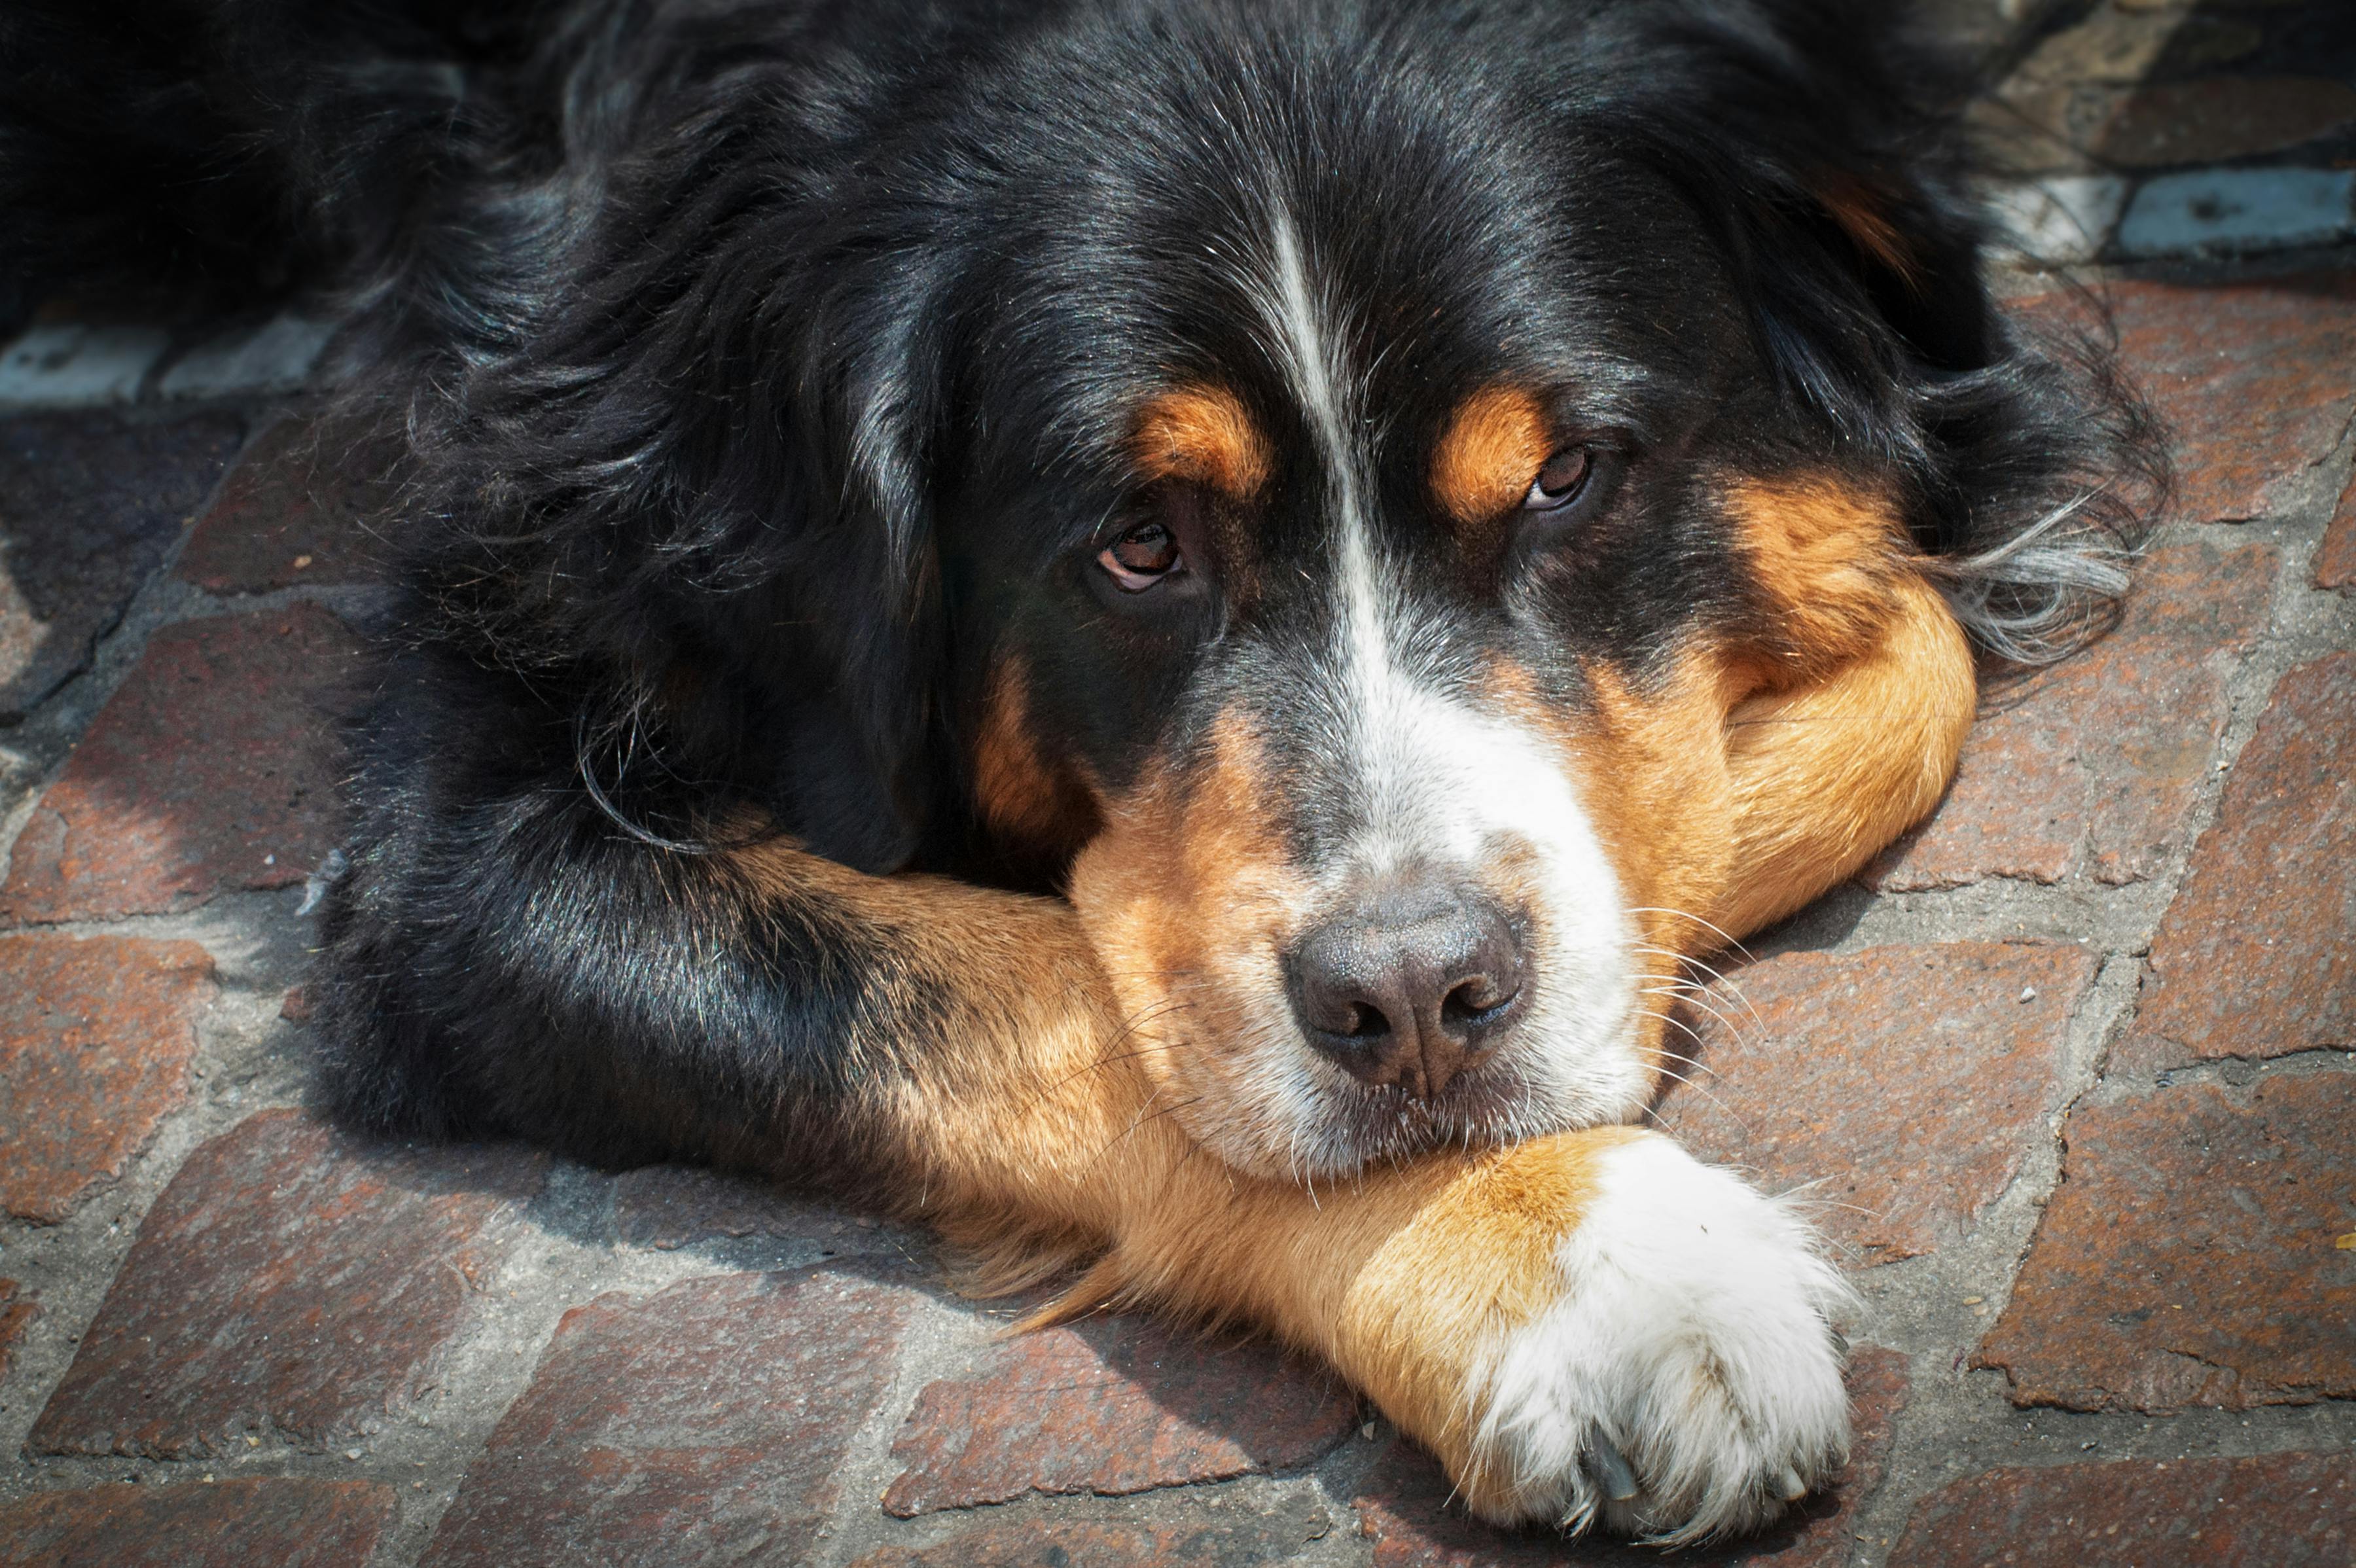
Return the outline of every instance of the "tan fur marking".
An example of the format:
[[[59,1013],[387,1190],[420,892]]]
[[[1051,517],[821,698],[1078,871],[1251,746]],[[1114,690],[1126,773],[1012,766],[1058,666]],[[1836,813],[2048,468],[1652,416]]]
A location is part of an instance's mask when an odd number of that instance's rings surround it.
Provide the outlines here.
[[[1180,480],[1207,485],[1234,499],[1248,499],[1263,488],[1273,469],[1271,448],[1238,399],[1231,392],[1217,387],[1195,387],[1162,393],[1147,403],[1139,418],[1132,448],[1139,473],[1149,481]]]
[[[992,672],[971,753],[975,800],[985,822],[1026,853],[1060,857],[1073,854],[1099,830],[1101,817],[1095,793],[1073,768],[1052,767],[1043,756],[1029,719],[1026,669],[1019,657],[1009,657]]]
[[[1492,521],[1518,507],[1555,448],[1547,423],[1535,399],[1524,390],[1494,386],[1474,393],[1462,403],[1433,454],[1432,489],[1442,509],[1462,523]]]
[[[1268,820],[1269,788],[1258,739],[1241,720],[1228,716],[1213,725],[1205,761],[1183,774],[1160,762],[1149,767],[1138,789],[1108,809],[1105,832],[1090,843],[1073,870],[1072,895],[1113,978],[1116,994],[1136,1026],[1138,1060],[1171,1106],[1171,1116],[1201,1135],[1254,1116],[1254,1090],[1246,1081],[1245,1044],[1263,1031],[1240,1003],[1255,995],[1284,1006],[1277,957],[1306,916],[1311,888]]]
[[[1872,648],[1894,610],[1893,585],[1912,574],[1904,560],[1908,546],[1893,506],[1887,499],[1826,477],[1788,480],[1741,480],[1727,488],[1725,505],[1773,623],[1756,652],[1761,656],[1754,671],[1759,684],[1783,686],[1821,677]]]
[[[1797,689],[1759,695],[1739,705],[1728,719],[1728,767],[1734,785],[1734,878],[1713,919],[1737,939],[1781,918],[1846,878],[1934,808],[1952,776],[1977,703],[1976,674],[1969,644],[1939,594],[1910,574],[1891,586],[1897,610],[1876,646],[1826,680]]]

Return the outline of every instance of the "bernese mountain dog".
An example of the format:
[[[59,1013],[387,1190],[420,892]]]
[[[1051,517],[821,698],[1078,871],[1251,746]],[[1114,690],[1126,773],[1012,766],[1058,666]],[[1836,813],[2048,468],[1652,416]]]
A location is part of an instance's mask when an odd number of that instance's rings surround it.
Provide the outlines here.
[[[1064,1278],[1052,1316],[1115,1303],[1253,1326],[1320,1356],[1439,1456],[1474,1513],[1687,1541],[1767,1521],[1843,1462],[1842,1283],[1799,1213],[1643,1125],[1679,1059],[1667,1031],[1687,961],[1780,918],[1852,874],[1937,802],[1974,715],[1978,662],[2051,657],[2103,621],[2150,446],[2099,356],[1997,309],[1953,114],[1958,89],[1885,0],[661,0],[154,3],[132,19],[31,0],[11,8],[1,179],[23,298],[105,254],[254,285],[324,281],[343,292],[343,396],[403,434],[398,605],[355,736],[348,863],[326,900],[316,999],[327,1099],[355,1123],[408,1135],[526,1138],[605,1167],[689,1159],[831,1187],[931,1225],[1007,1283]]]

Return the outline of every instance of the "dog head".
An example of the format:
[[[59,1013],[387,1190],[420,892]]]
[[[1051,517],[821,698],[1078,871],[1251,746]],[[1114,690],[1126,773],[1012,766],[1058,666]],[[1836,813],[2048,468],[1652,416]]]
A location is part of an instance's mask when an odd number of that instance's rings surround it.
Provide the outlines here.
[[[719,108],[618,191],[613,222],[658,231],[701,201],[729,217],[689,234],[700,292],[659,305],[693,328],[648,332],[638,384],[703,384],[712,428],[645,430],[629,467],[604,458],[598,492],[675,520],[646,546],[678,578],[717,562],[740,581],[666,600],[664,639],[736,650],[737,668],[648,676],[649,690],[769,693],[674,723],[684,745],[762,776],[771,814],[819,850],[866,868],[986,865],[1060,886],[1091,932],[1160,1104],[1237,1166],[1326,1176],[1446,1141],[1486,1141],[1638,1115],[1658,1084],[1678,958],[1710,945],[1740,870],[1728,716],[1747,698],[1817,681],[1875,643],[1908,584],[1943,568],[1982,631],[2062,614],[2062,589],[1990,554],[2085,467],[2065,380],[2006,333],[1977,281],[1977,232],[1912,116],[1873,13],[1758,4],[1295,10],[1282,16],[1128,8],[947,58],[857,169],[813,176],[808,142],[768,127],[765,166],[712,194]],[[645,312],[646,270],[594,282],[603,310]],[[728,109],[766,125],[776,97]]]

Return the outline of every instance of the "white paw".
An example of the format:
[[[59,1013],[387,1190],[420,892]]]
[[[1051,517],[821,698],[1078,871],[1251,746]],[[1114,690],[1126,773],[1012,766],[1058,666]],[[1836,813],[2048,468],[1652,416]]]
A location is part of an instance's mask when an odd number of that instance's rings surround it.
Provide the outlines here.
[[[1580,1530],[1600,1520],[1616,1531],[1678,1544],[1745,1530],[1769,1520],[1845,1463],[1849,1427],[1839,1348],[1830,1320],[1855,1298],[1820,1252],[1813,1230],[1786,1203],[1762,1196],[1728,1172],[1703,1165],[1665,1138],[1646,1135],[1605,1156],[1597,1197],[1557,1251],[1559,1298],[1509,1337],[1490,1376],[1476,1448],[1490,1513],[1503,1520],[1550,1521]]]

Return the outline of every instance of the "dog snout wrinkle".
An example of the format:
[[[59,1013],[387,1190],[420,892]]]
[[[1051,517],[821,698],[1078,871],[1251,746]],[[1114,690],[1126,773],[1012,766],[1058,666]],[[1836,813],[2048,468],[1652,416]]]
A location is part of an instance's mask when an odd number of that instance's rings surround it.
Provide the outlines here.
[[[1486,1059],[1514,1023],[1524,989],[1526,955],[1511,918],[1494,901],[1434,886],[1368,898],[1310,930],[1293,950],[1288,966],[1292,1003],[1303,1032],[1320,1051],[1365,1084],[1398,1088],[1412,1098],[1437,1097],[1456,1078]]]

